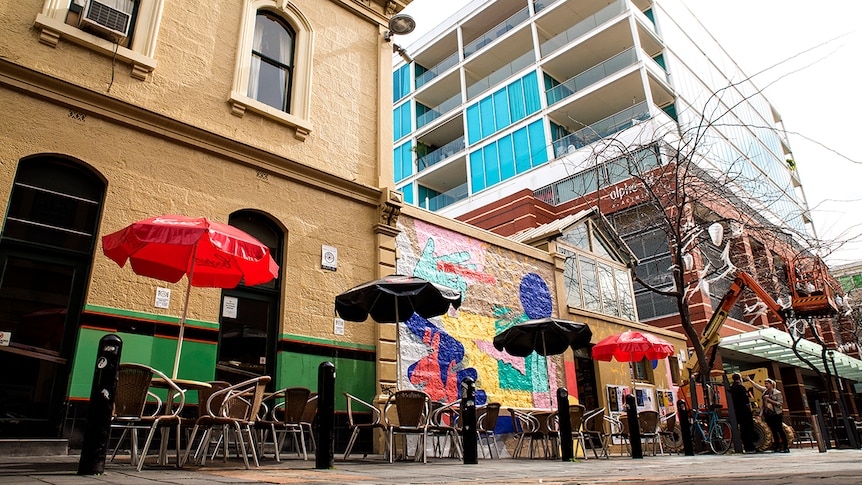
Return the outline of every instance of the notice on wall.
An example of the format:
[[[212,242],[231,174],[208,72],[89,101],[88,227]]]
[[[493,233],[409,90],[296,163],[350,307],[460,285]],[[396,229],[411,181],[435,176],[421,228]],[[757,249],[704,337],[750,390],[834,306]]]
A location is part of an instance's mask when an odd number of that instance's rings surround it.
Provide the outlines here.
[[[154,307],[158,308],[162,308],[167,309],[170,305],[170,298],[171,290],[167,288],[157,287],[155,297]]]
[[[223,300],[223,305],[222,316],[226,318],[237,318],[238,302],[238,298],[235,297],[225,296]]]
[[[9,346],[11,341],[11,332],[0,331],[0,346]]]
[[[340,318],[335,318],[334,321],[334,333],[337,335],[344,335],[344,320]]]

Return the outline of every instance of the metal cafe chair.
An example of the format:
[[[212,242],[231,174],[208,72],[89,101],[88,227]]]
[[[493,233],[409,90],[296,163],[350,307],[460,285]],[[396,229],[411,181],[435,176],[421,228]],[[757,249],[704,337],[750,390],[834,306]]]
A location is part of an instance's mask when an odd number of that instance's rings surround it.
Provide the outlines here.
[[[477,430],[480,442],[484,439],[487,447],[489,456],[493,459],[495,450],[498,460],[500,457],[500,452],[496,441],[495,428],[498,420],[501,404],[496,403],[489,403],[477,409],[479,416],[477,419]],[[485,449],[482,447],[483,458],[485,455]],[[492,441],[494,445],[492,450]]]
[[[351,434],[343,457],[344,461],[348,459],[356,443],[360,434],[364,430],[370,430],[379,429],[383,432],[385,443],[384,448],[388,453],[389,449],[389,438],[387,426],[384,424],[381,411],[369,403],[351,394],[344,392],[345,398],[346,396],[348,423]],[[370,422],[361,422],[357,419],[359,415],[368,412],[371,416]],[[357,405],[362,411],[356,410]],[[363,455],[366,457],[367,453]]]
[[[418,435],[418,443],[415,455],[416,461],[421,455],[423,463],[427,463],[427,454],[425,450],[427,441],[431,404],[430,396],[426,392],[415,390],[399,390],[390,396],[384,408],[383,415],[387,425],[389,448],[389,460],[391,464],[394,459],[394,443],[397,435],[402,435],[404,439],[404,457],[407,458],[407,435]],[[397,416],[397,423],[390,422],[388,410],[394,405]]]

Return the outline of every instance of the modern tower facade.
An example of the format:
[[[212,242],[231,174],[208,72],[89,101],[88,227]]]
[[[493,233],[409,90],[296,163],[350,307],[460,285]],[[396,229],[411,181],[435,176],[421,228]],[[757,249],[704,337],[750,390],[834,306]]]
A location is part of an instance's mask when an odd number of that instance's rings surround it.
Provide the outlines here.
[[[674,262],[664,233],[639,215],[638,183],[632,179],[631,162],[636,157],[640,170],[666,165],[680,147],[694,147],[693,158],[704,173],[726,174],[728,192],[761,222],[789,235],[783,253],[762,242],[756,234],[737,235],[731,258],[737,267],[754,275],[776,296],[782,292],[781,269],[794,252],[812,249],[807,241],[816,238],[799,174],[779,113],[680,0],[474,0],[403,51],[408,55],[394,56],[394,179],[406,202],[508,236],[590,207],[599,207],[639,259],[637,275],[658,289],[674,283],[667,277]],[[639,319],[657,326],[679,329],[676,302],[636,284],[635,293]],[[692,304],[694,320],[704,324],[732,278],[732,274],[713,285],[710,296]],[[743,318],[741,308],[734,311],[734,333],[755,332],[760,326],[777,325],[777,320]],[[784,372],[776,362],[761,359],[772,375]],[[796,367],[788,382],[803,380]]]
[[[414,62],[410,63],[395,55],[394,92],[394,170],[396,183],[409,203],[456,218],[523,189],[536,190],[590,168],[587,164],[596,141],[613,136],[634,143],[639,136],[659,137],[662,131],[688,130],[701,123],[701,114],[729,111],[710,130],[710,162],[718,166],[735,164],[747,177],[761,181],[754,194],[781,201],[769,204],[770,219],[803,232],[810,221],[804,196],[779,114],[679,0],[652,1],[646,0],[589,1],[561,0],[475,0],[407,49]],[[554,195],[555,204],[587,194],[590,184]],[[620,176],[611,175],[607,182],[614,183]],[[645,131],[643,123],[655,126]]]

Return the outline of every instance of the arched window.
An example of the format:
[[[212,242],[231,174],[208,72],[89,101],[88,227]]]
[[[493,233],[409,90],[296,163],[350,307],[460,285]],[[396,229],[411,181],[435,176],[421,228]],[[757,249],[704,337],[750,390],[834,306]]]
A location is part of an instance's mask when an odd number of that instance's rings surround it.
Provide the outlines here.
[[[232,114],[241,117],[249,111],[294,128],[295,138],[303,141],[313,128],[310,121],[311,72],[313,45],[313,31],[310,22],[292,2],[269,0],[245,0],[233,85],[229,100]]]
[[[274,15],[265,11],[259,11],[257,15],[254,32],[248,90],[248,96],[267,105],[286,112],[290,112],[290,97],[292,78],[295,34],[293,30],[280,19]]]

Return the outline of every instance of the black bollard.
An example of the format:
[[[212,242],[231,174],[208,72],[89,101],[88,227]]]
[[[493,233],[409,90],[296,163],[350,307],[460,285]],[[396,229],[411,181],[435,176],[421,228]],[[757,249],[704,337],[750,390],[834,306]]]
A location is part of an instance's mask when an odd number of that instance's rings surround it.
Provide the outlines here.
[[[118,369],[122,347],[122,341],[117,335],[112,334],[104,336],[100,340],[88,409],[87,420],[79,462],[77,475],[100,475],[104,473],[105,463],[112,415],[118,376]]]
[[[633,393],[626,396],[626,409],[629,428],[629,440],[631,447],[631,455],[633,459],[642,459],[643,457],[639,421],[638,422],[636,399]]]
[[[568,392],[566,388],[558,388],[557,393],[558,409],[559,435],[561,450],[561,457],[562,461],[574,461],[574,452],[572,434],[572,425],[569,407]]]
[[[466,377],[461,382],[461,392],[460,415],[462,434],[463,464],[478,464],[478,438],[475,393],[475,383],[472,378]]]
[[[693,446],[691,432],[690,413],[686,401],[679,399],[677,403],[678,427],[679,427],[683,443],[684,452],[685,456],[694,456]]]
[[[316,443],[317,444],[315,469],[330,469],[334,467],[333,453],[334,449],[334,437],[335,383],[336,374],[334,364],[330,362],[323,362],[319,365],[318,374],[318,422]]]

